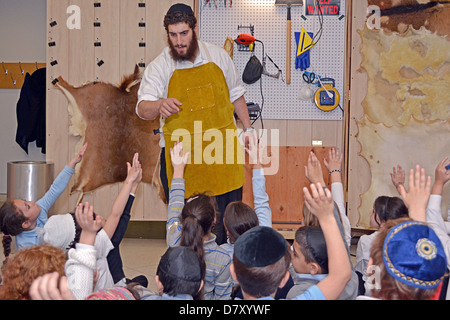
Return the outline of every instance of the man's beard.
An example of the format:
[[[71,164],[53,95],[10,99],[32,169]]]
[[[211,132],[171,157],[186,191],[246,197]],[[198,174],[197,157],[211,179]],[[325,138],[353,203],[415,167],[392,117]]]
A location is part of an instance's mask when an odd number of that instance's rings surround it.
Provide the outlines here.
[[[172,57],[175,61],[181,61],[190,60],[195,56],[197,52],[198,46],[197,38],[195,32],[193,32],[191,42],[188,44],[186,54],[184,55],[180,55],[175,47],[172,43],[168,37],[168,42],[170,49],[170,53]]]

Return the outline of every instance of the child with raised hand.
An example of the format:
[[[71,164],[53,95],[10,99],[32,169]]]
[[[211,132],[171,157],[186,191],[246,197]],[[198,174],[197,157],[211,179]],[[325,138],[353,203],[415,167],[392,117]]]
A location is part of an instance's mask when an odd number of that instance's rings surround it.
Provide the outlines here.
[[[84,154],[87,148],[87,143],[85,143],[76,156],[70,160],[54,181],[49,189],[43,197],[37,201],[28,201],[21,199],[7,200],[0,209],[0,230],[4,233],[4,237],[8,238],[15,236],[17,250],[35,245],[40,245],[42,238],[42,229],[48,218],[48,211],[66,188],[75,170],[76,165],[81,162]],[[10,254],[10,241],[4,241],[5,250],[5,258]]]
[[[182,144],[178,141],[170,151],[173,168],[173,178],[171,183],[168,210],[168,217],[166,227],[167,230],[166,235],[167,245],[171,247],[176,246],[185,246],[193,250],[198,256],[202,262],[205,271],[203,299],[208,300],[229,299],[232,287],[232,281],[229,270],[231,259],[226,250],[219,247],[215,241],[216,237],[211,231],[216,220],[217,206],[214,196],[210,196],[205,193],[194,195],[184,203],[185,192],[184,169],[186,165],[189,153],[184,154]]]
[[[270,163],[270,159],[267,155],[265,146],[256,139],[251,139],[249,145],[245,149],[249,157],[249,163],[252,164],[252,186],[254,202],[254,209],[241,201],[236,201],[229,204],[226,208],[224,214],[224,224],[227,235],[227,243],[221,245],[222,248],[226,249],[232,259],[233,254],[234,244],[238,237],[247,230],[257,225],[272,227],[272,213],[269,204],[269,197],[266,191],[265,184],[264,165]]]
[[[417,165],[415,169],[411,169],[409,176],[409,190],[407,191],[403,184],[399,186],[399,191],[409,211],[410,217],[389,221],[377,236],[372,245],[368,270],[370,278],[371,298],[390,300],[415,300],[430,299],[434,297],[439,289],[447,269],[447,261],[445,251],[439,238],[430,226],[423,222],[425,220],[427,204],[430,198],[431,182],[431,177],[426,177],[424,169]],[[368,297],[359,297],[364,300]]]
[[[86,202],[85,204],[79,204],[76,209],[75,215],[79,224],[82,229],[79,243],[76,244],[76,248],[71,248],[68,252],[68,259],[65,265],[65,276],[61,276],[57,273],[48,273],[34,280],[30,288],[30,295],[33,300],[122,300],[126,299],[129,300],[139,299],[139,294],[131,287],[126,288],[122,287],[116,287],[108,288],[93,292],[96,264],[96,250],[94,245],[98,231],[102,228],[104,221],[102,217],[94,214],[93,207]]]
[[[351,243],[351,228],[350,223],[345,211],[345,204],[341,173],[342,157],[343,157],[338,148],[330,148],[328,160],[324,157],[324,163],[329,172],[331,180],[331,190],[333,198],[335,202],[335,213],[340,224],[347,247],[350,247]],[[307,164],[305,167],[305,174],[308,180],[312,183],[321,183],[321,185],[325,186],[325,180],[324,182],[322,167],[316,155],[311,151],[309,155]],[[303,225],[307,226],[309,225],[313,225],[317,226],[318,224],[313,215],[309,214],[308,210],[306,210],[304,205],[304,221]]]
[[[127,162],[127,176],[120,191],[113,204],[111,213],[101,229],[96,235],[95,244],[97,259],[97,267],[99,270],[99,278],[96,285],[95,290],[112,287],[116,284],[125,286],[128,282],[124,277],[121,260],[120,255],[117,249],[115,259],[120,259],[120,261],[111,262],[108,256],[111,251],[116,249],[113,242],[115,234],[118,229],[125,229],[130,217],[124,220],[124,226],[120,225],[122,215],[129,215],[134,198],[134,194],[142,176],[142,169],[138,157],[137,152],[133,158],[132,164]],[[61,248],[67,250],[75,246],[79,241],[81,229],[76,218],[72,213],[53,215],[44,226],[44,241]],[[121,230],[119,239],[116,239],[116,244],[120,242],[125,230]],[[144,285],[149,282],[145,279],[143,279]],[[110,265],[115,267],[110,269]]]
[[[288,269],[291,259],[287,243],[283,236],[273,229],[268,227],[259,226],[249,230],[239,237],[236,243],[231,270],[233,277],[241,286],[245,300],[261,299],[268,300],[274,299],[277,288],[284,286],[289,277]],[[327,252],[329,259],[329,274],[316,285],[312,286],[303,294],[293,299],[300,300],[311,300],[336,299],[341,293],[351,276],[351,268],[345,244],[340,233],[333,211],[334,205],[330,191],[319,183],[311,185],[311,194],[308,189],[304,187],[305,202],[308,208],[318,219],[324,234],[327,246]]]

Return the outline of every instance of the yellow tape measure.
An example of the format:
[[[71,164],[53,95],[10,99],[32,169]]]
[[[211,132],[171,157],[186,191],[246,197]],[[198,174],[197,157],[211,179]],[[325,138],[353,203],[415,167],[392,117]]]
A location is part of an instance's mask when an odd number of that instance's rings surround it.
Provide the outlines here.
[[[330,78],[322,78],[321,81],[323,86],[318,89],[315,94],[314,98],[316,106],[320,109],[324,111],[332,111],[338,106],[340,101],[340,97],[339,93],[335,88],[335,83],[334,79]],[[330,83],[323,83],[325,82],[332,82]]]

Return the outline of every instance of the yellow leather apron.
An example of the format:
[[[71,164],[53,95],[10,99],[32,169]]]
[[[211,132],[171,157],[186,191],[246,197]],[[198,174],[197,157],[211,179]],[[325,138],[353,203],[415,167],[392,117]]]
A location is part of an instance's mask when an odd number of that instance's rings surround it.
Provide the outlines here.
[[[175,98],[181,102],[180,112],[172,115],[166,119],[163,128],[165,140],[165,148],[166,168],[169,187],[173,176],[173,168],[171,162],[170,150],[176,141],[182,141],[184,152],[190,151],[190,161],[186,166],[184,175],[185,181],[185,197],[189,198],[192,194],[202,192],[210,192],[217,196],[242,187],[245,181],[243,166],[243,154],[242,147],[238,139],[233,115],[234,111],[234,106],[230,101],[228,86],[222,71],[215,63],[210,62],[197,67],[186,69],[176,69],[169,82],[168,91],[168,97]]]

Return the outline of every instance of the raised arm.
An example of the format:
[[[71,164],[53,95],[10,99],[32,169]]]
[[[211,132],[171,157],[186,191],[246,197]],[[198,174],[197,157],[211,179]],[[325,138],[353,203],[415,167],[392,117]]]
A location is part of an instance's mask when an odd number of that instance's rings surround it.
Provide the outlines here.
[[[444,186],[450,179],[450,171],[445,168],[450,162],[446,156],[437,166],[435,170],[435,180],[431,192],[430,198],[427,207],[426,214],[426,218],[427,222],[433,229],[438,236],[447,254],[450,254],[450,238],[447,231],[446,224],[443,218],[441,208],[442,198],[442,194]],[[448,265],[450,265],[450,261],[448,261]]]
[[[75,170],[76,165],[81,161],[85,152],[87,148],[87,143],[85,143],[78,153],[74,156],[58,175],[52,184],[49,189],[43,197],[36,202],[42,209],[40,214],[39,219],[44,224],[47,220],[47,213],[52,206],[53,206],[55,202],[64,191],[66,188]]]
[[[352,271],[345,244],[340,232],[335,218],[333,212],[334,205],[331,193],[327,188],[322,188],[321,183],[311,184],[311,194],[307,187],[303,188],[306,206],[318,219],[326,241],[329,269],[328,275],[316,285],[327,300],[332,300],[337,299],[344,289],[351,276]]]
[[[326,158],[323,159],[325,165],[328,170],[330,176],[331,184],[331,191],[333,199],[339,209],[340,220],[341,220],[347,246],[350,247],[351,243],[351,227],[350,222],[346,214],[344,192],[342,181],[342,166],[343,156],[339,149],[340,148],[334,148],[329,149],[328,155],[328,159]]]
[[[319,183],[323,186],[325,186],[326,185],[323,177],[323,172],[321,164],[316,156],[313,151],[311,151],[308,157],[307,165],[305,167],[305,175],[308,180],[313,184]]]
[[[166,241],[168,246],[175,246],[179,244],[180,235],[182,230],[179,217],[184,206],[185,188],[184,171],[189,155],[189,151],[184,155],[183,147],[181,142],[176,142],[170,151],[171,157],[171,161],[173,168],[173,178],[171,184],[168,208],[168,217],[166,225]]]
[[[264,165],[270,164],[270,157],[267,156],[266,148],[264,144],[258,143],[257,139],[251,139],[249,142],[248,147],[245,147],[245,150],[249,156],[249,161],[252,166],[252,184],[254,203],[254,209],[259,221],[259,225],[264,226],[272,227],[272,214],[269,202],[269,197],[266,191],[264,171]]]
[[[407,208],[408,208],[410,218],[419,221],[426,222],[426,210],[428,201],[429,201],[431,189],[431,177],[425,175],[425,169],[420,167],[419,165],[416,165],[416,168],[410,170],[408,183],[409,189],[407,192],[403,184],[399,186],[399,191]]]
[[[97,261],[96,252],[94,245],[97,233],[102,226],[104,221],[101,215],[97,215],[94,219],[94,207],[87,202],[84,205],[80,204],[76,207],[75,214],[78,223],[82,230],[79,243],[77,243],[76,247],[69,250],[68,255],[68,259],[65,265],[65,273],[67,277],[68,285],[75,298],[78,300],[83,300],[90,294],[91,294],[94,288],[94,273],[97,268],[96,261]]]
[[[113,204],[110,215],[107,220],[103,228],[109,237],[111,239],[114,234],[131,192],[136,190],[138,184],[142,178],[142,170],[141,165],[139,161],[139,154],[135,153],[131,164],[127,161],[127,176],[120,191]]]

